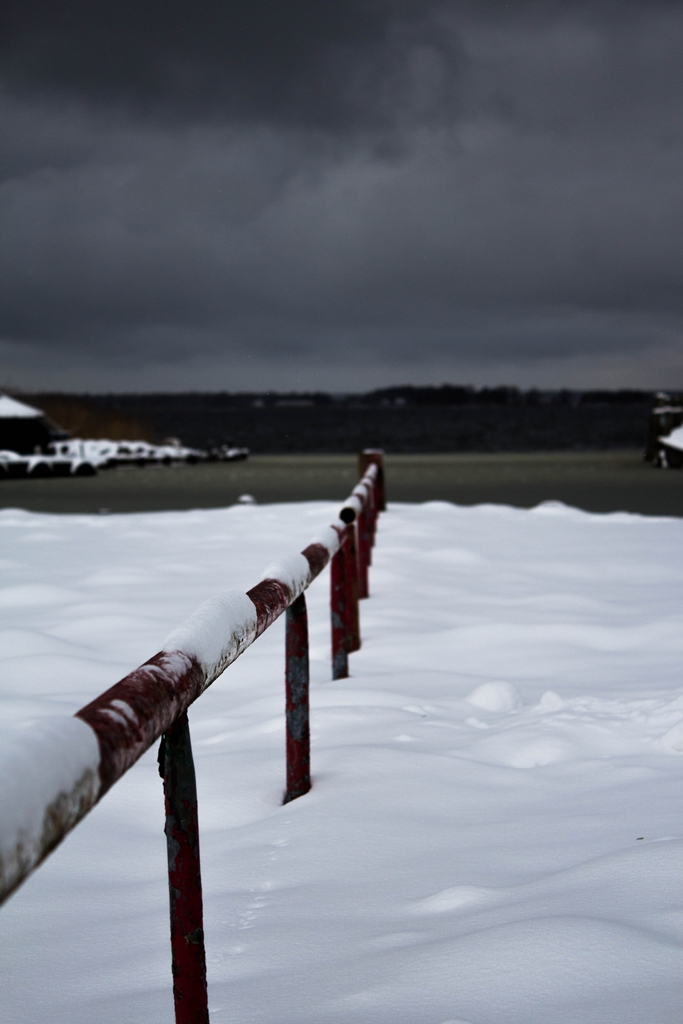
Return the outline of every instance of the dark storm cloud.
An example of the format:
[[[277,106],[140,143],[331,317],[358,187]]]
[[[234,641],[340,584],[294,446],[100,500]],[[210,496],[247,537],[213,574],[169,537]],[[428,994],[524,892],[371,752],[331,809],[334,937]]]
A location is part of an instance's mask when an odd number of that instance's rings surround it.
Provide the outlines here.
[[[683,6],[677,3],[336,3],[115,4],[5,4],[0,65],[3,74],[0,287],[0,366],[6,377],[62,386],[355,387],[404,379],[515,379],[523,383],[669,383],[661,374],[683,378],[681,265],[683,132],[681,117]]]
[[[71,3],[26,3],[16,0],[6,4],[0,51],[6,79],[17,91],[34,92],[59,90],[98,102],[121,103],[138,114],[180,121],[206,117],[274,122],[318,127],[328,131],[383,121],[394,108],[401,60],[417,32],[425,43],[447,54],[449,44],[432,26],[427,9],[416,3],[386,3],[381,0],[298,0],[294,4],[275,0],[212,0],[145,0],[120,4],[75,0]]]

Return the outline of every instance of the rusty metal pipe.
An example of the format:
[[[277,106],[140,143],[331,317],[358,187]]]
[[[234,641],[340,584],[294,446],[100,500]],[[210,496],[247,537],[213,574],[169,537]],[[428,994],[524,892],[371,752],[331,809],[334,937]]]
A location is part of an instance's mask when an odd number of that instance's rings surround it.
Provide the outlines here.
[[[359,456],[359,475],[362,479],[371,465],[377,465],[376,498],[376,507],[378,512],[386,511],[385,488],[384,453],[381,449],[364,449]]]
[[[348,678],[348,662],[349,644],[347,606],[348,600],[348,551],[345,537],[331,563],[331,623],[332,645],[332,680]]]
[[[347,627],[349,642],[348,649],[351,653],[360,649],[361,645],[359,608],[359,567],[358,544],[358,526],[357,522],[351,525],[348,532],[348,540],[346,545],[348,550],[347,561],[347,598],[346,605]]]
[[[358,579],[358,599],[365,599],[369,597],[369,590],[368,569],[370,562],[370,555],[372,538],[370,517],[371,511],[372,491],[371,491],[358,519],[358,560],[359,564]]]
[[[183,713],[162,737],[159,750],[159,771],[164,783],[170,912],[173,987],[176,1024],[209,1024],[199,844],[198,812],[195,773],[187,714]]]
[[[286,736],[287,786],[283,803],[287,803],[307,793],[311,789],[310,772],[309,684],[309,650],[306,600],[302,593],[286,610]]]

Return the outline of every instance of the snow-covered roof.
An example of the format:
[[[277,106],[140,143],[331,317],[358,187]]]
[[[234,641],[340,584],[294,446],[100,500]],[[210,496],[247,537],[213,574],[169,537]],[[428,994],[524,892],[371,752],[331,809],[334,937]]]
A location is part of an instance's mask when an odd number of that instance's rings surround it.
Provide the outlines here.
[[[683,424],[671,431],[669,435],[659,437],[659,441],[660,441],[671,447],[679,450],[683,450]]]
[[[5,394],[0,392],[0,418],[36,418],[44,415],[42,411],[16,400]]]

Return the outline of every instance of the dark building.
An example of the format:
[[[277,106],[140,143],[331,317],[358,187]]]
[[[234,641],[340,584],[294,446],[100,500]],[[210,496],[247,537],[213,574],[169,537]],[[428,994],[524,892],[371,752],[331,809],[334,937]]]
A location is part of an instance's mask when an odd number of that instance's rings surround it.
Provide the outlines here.
[[[57,426],[40,410],[19,401],[0,392],[0,450],[7,450],[22,454],[31,454],[38,450],[46,453],[50,443],[67,437],[68,433]]]

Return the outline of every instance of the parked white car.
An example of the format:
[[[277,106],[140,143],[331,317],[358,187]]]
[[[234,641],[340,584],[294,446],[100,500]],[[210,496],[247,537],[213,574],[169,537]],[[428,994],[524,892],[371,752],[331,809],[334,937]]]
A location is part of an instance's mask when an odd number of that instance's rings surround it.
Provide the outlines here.
[[[179,444],[154,445],[148,442],[139,440],[131,441],[127,440],[117,441],[106,439],[88,439],[72,438],[52,445],[55,454],[64,457],[85,459],[91,462],[99,468],[112,467],[119,465],[128,465],[171,464],[175,462],[196,462],[206,458],[206,453],[196,449],[189,448]]]
[[[0,477],[20,478],[24,477],[41,478],[56,476],[91,476],[97,473],[97,466],[89,459],[80,455],[72,456],[65,454],[49,454],[37,453],[30,455],[25,455],[6,449],[0,451]]]

